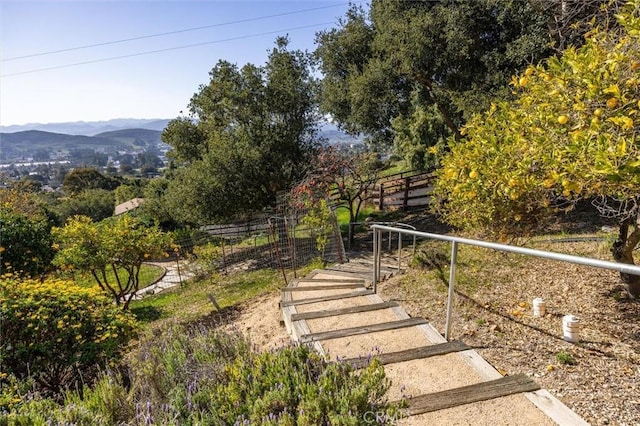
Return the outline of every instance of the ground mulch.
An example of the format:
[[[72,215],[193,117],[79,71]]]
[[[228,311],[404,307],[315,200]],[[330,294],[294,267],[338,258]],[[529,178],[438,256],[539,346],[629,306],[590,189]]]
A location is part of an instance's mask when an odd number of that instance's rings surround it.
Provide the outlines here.
[[[536,258],[529,258],[518,255],[490,252],[482,257],[467,256],[458,267],[461,282],[456,292],[451,337],[462,340],[473,347],[502,374],[526,373],[587,421],[595,425],[640,425],[640,301],[629,299],[615,272]],[[414,268],[383,283],[379,288],[383,299],[400,301],[410,315],[426,317],[439,331],[444,332],[447,290],[445,282],[449,271],[434,271],[434,265],[427,265],[428,269]],[[538,238],[528,241],[527,245],[540,249],[610,260],[608,249],[611,241],[571,241],[566,238],[545,241]],[[562,317],[570,313],[580,318],[581,327],[579,344],[563,340]],[[543,318],[533,317],[532,300],[540,296],[546,301],[547,313]]]

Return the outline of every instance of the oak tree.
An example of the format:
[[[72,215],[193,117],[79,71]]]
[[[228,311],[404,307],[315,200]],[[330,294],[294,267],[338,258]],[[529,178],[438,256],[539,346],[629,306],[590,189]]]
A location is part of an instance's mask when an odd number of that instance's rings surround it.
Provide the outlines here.
[[[363,133],[375,144],[390,146],[396,134],[421,114],[436,123],[413,134],[413,145],[423,145],[425,150],[441,138],[452,134],[459,138],[458,130],[464,119],[488,106],[490,99],[509,95],[505,82],[513,73],[551,54],[546,17],[533,9],[529,3],[516,0],[503,1],[489,0],[465,1],[409,1],[373,0],[369,11],[354,5],[334,29],[317,34],[318,47],[316,51],[324,77],[322,84],[322,106],[348,133]],[[406,140],[397,144],[401,149],[410,148]],[[416,159],[418,164],[425,159]]]
[[[163,140],[173,147],[169,154],[174,161],[165,198],[181,220],[199,224],[222,219],[227,219],[264,208],[274,204],[276,192],[287,190],[304,175],[306,163],[316,144],[317,109],[315,104],[316,82],[312,75],[310,58],[303,52],[289,50],[287,38],[279,38],[263,66],[248,64],[241,67],[222,60],[211,70],[209,83],[201,86],[190,102],[190,115],[172,121],[163,134]]]

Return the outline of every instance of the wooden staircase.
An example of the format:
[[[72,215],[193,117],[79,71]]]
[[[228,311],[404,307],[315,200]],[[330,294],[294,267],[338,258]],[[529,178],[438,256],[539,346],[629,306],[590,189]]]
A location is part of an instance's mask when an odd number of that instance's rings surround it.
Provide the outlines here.
[[[459,341],[448,342],[424,318],[411,318],[398,303],[384,301],[370,289],[372,266],[364,260],[312,272],[308,277],[291,282],[282,292],[281,305],[283,320],[294,341],[311,345],[331,359],[349,362],[358,368],[365,367],[373,355],[379,359],[392,383],[388,396],[390,400],[407,399],[406,417],[397,422],[403,425],[440,425],[457,424],[480,425],[587,425],[585,421],[524,374],[503,376],[470,347]],[[383,277],[396,273],[398,269],[386,264],[382,269]]]

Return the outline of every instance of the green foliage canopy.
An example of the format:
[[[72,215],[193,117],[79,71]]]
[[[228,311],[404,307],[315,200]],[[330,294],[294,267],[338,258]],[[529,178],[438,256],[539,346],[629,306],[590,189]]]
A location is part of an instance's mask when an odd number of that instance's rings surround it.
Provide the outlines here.
[[[261,209],[274,203],[276,192],[289,189],[304,173],[304,165],[315,144],[315,126],[317,119],[315,104],[315,81],[311,74],[311,62],[303,52],[287,50],[287,39],[280,38],[271,52],[266,64],[262,68],[248,63],[241,68],[222,60],[210,72],[211,80],[192,97],[190,105],[191,117],[174,119],[163,132],[163,140],[172,146],[170,154],[175,161],[166,195],[167,200],[180,219],[194,223],[203,223],[228,218]]]
[[[53,257],[51,246],[53,242],[51,231],[52,224],[44,218],[34,218],[7,208],[0,208],[0,270],[5,271],[9,270],[15,273],[35,277],[47,271]]]
[[[167,192],[169,185],[169,180],[165,177],[157,177],[148,181],[143,190],[143,197],[146,201],[136,210],[136,215],[143,220],[156,224],[165,230],[173,229],[177,227],[178,223],[174,218],[174,212],[171,208],[170,204],[167,200]]]
[[[139,198],[143,197],[144,189],[145,185],[150,181],[139,179],[129,179],[122,184],[117,187],[114,191],[115,203],[120,204],[130,200],[134,198]]]
[[[0,272],[10,271],[15,274],[24,275],[35,277],[48,271],[53,255],[51,248],[53,241],[51,230],[54,218],[43,201],[34,193],[13,189],[0,189]]]
[[[63,182],[63,190],[70,195],[74,195],[88,189],[100,189],[112,191],[117,188],[121,183],[118,179],[105,175],[93,168],[77,168],[65,175]]]
[[[463,119],[488,106],[490,99],[508,94],[505,83],[508,77],[532,61],[538,61],[550,54],[546,17],[532,8],[529,3],[515,0],[503,1],[490,0],[443,2],[405,2],[385,0],[374,0],[368,13],[356,6],[352,7],[336,28],[319,33],[317,54],[325,77],[322,83],[322,109],[333,116],[347,132],[367,134],[372,141],[390,145],[394,136],[393,119],[401,119],[395,125],[401,129],[407,126],[416,110],[427,111],[438,124],[431,126],[431,131],[421,135],[431,140],[415,140],[415,144],[430,146],[440,137],[457,133]]]
[[[52,208],[57,214],[61,223],[64,223],[68,218],[80,215],[89,217],[95,221],[100,221],[113,215],[115,207],[115,200],[114,191],[96,188],[94,189],[87,189],[68,197],[61,198],[57,204],[54,204]]]

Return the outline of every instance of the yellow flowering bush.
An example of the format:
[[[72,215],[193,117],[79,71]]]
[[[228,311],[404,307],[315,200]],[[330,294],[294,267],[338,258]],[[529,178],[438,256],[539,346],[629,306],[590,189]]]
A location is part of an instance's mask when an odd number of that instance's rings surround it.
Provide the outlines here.
[[[567,49],[561,57],[554,57],[539,65],[529,67],[522,75],[513,77],[511,84],[517,99],[510,102],[497,102],[484,114],[475,116],[467,122],[461,133],[467,136],[465,140],[450,142],[450,151],[442,160],[435,192],[443,202],[436,208],[450,224],[464,228],[491,230],[503,236],[521,234],[539,226],[554,209],[570,207],[575,201],[586,198],[613,198],[619,200],[632,200],[640,191],[640,53],[640,1],[633,0],[618,17],[622,29],[608,31],[595,28],[588,34],[584,47]]]
[[[20,278],[10,274],[0,275],[0,385],[5,375],[10,374],[20,378],[31,377],[46,389],[56,391],[74,384],[81,378],[86,381],[101,367],[106,365],[120,355],[125,346],[134,335],[136,327],[133,315],[120,309],[97,287],[87,288],[78,286],[70,281],[55,279],[36,280]]]

